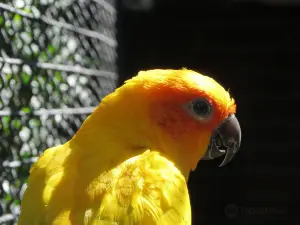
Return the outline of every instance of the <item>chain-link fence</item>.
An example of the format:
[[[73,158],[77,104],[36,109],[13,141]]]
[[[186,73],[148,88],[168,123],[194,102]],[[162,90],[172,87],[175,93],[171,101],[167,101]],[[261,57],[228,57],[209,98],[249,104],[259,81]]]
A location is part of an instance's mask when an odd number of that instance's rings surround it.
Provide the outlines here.
[[[113,0],[1,0],[0,5],[0,224],[15,224],[20,210],[20,200],[26,186],[29,168],[41,152],[49,147],[65,142],[71,137],[94,107],[98,104],[102,97],[112,91],[115,87],[117,77],[115,63],[116,55],[115,26],[116,14]]]

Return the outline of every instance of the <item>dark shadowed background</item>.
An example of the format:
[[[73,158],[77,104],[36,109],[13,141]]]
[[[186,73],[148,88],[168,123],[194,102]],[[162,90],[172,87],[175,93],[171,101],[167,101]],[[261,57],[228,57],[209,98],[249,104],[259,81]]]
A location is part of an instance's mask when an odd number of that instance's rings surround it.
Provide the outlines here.
[[[118,5],[117,39],[118,43],[118,62],[120,78],[119,84],[142,69],[161,68],[176,68],[187,67],[211,76],[228,88],[237,102],[237,116],[241,124],[243,136],[240,152],[232,162],[223,168],[218,167],[219,161],[200,161],[197,169],[190,177],[189,184],[193,213],[193,224],[209,225],[236,224],[240,225],[249,224],[292,224],[299,223],[300,215],[300,206],[298,196],[300,186],[298,182],[300,173],[298,154],[299,148],[299,112],[297,108],[300,98],[298,78],[300,71],[300,41],[299,24],[300,10],[296,1],[289,5],[282,1],[210,1],[176,1],[158,1],[151,6],[150,1],[124,1]],[[132,7],[131,2],[139,2],[140,7]]]

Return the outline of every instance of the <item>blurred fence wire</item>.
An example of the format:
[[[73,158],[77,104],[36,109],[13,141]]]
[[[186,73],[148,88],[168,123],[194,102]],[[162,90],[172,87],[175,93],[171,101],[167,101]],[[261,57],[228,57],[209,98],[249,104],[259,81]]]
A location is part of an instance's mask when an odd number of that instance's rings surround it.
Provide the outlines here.
[[[117,77],[115,64],[116,56],[115,26],[116,14],[114,6],[114,0],[2,0],[0,4],[0,224],[15,224],[20,210],[20,200],[25,189],[30,166],[41,152],[47,148],[67,141],[79,127],[86,117],[105,95],[111,92],[115,87]]]

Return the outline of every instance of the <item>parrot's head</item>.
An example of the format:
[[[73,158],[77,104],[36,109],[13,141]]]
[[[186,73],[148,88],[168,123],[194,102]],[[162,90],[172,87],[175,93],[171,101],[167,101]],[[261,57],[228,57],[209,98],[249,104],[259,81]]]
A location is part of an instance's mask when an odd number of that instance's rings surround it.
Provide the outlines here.
[[[137,143],[146,148],[159,151],[176,163],[187,173],[191,170],[195,169],[199,160],[204,159],[213,159],[225,155],[225,157],[221,165],[227,164],[238,150],[240,146],[241,138],[241,130],[238,121],[235,116],[236,108],[235,102],[228,92],[218,83],[213,79],[191,70],[184,69],[178,70],[172,70],[154,69],[156,70],[140,71],[137,76],[129,80],[112,94],[105,98],[102,105],[107,108],[111,116],[117,121],[114,130],[121,132],[120,138],[124,136],[124,140],[143,140]]]
[[[149,102],[148,111],[151,124],[153,124],[151,128],[158,136],[159,148],[168,154],[172,151],[177,161],[182,161],[191,169],[195,169],[197,162],[201,159],[213,159],[220,156],[226,155],[221,165],[222,166],[228,163],[239,149],[241,140],[241,131],[238,120],[235,118],[236,106],[234,100],[226,90],[221,85],[211,78],[190,70],[183,69],[181,70],[153,70],[142,72],[135,78],[136,82],[141,82],[147,91],[147,97]]]

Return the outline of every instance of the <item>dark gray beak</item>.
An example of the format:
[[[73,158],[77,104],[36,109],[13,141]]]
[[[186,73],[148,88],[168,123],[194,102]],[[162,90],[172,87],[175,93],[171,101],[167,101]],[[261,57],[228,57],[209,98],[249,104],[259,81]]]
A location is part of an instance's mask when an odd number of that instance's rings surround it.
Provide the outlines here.
[[[239,149],[241,141],[241,129],[238,121],[234,114],[232,114],[226,118],[220,125],[218,128],[216,128],[212,134],[209,146],[203,159],[206,160],[214,159],[223,155],[226,154],[224,159],[220,166],[220,167],[225,165],[232,160],[232,159]]]

